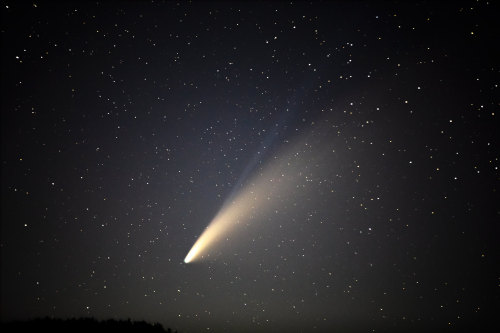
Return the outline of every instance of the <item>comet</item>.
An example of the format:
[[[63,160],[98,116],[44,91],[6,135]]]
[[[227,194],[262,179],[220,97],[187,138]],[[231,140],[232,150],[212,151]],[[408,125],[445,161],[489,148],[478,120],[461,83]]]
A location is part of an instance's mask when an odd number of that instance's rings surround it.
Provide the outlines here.
[[[262,218],[271,211],[276,211],[276,205],[282,206],[298,198],[298,189],[303,192],[307,182],[311,180],[308,176],[310,164],[317,162],[318,150],[312,149],[312,145],[306,140],[301,140],[301,144],[289,144],[281,155],[272,157],[266,167],[262,169],[245,185],[241,185],[235,189],[229,199],[224,203],[219,211],[196,241],[184,259],[185,264],[208,258],[212,249],[229,235],[239,229],[250,224],[255,224],[259,221],[266,220]]]

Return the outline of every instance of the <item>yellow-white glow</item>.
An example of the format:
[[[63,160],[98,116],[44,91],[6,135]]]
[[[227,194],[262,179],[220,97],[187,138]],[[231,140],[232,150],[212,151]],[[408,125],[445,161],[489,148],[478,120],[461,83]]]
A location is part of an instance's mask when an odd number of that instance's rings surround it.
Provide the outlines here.
[[[273,157],[265,169],[256,176],[244,187],[226,202],[195,243],[183,261],[187,264],[207,257],[213,247],[226,238],[228,234],[233,233],[236,226],[242,227],[265,219],[266,215],[271,210],[277,212],[276,206],[282,207],[285,201],[300,200],[297,196],[297,191],[304,191],[309,180],[307,174],[308,165],[313,161],[318,151],[311,148],[311,144],[306,142],[300,144],[290,145],[286,151],[278,157]]]
[[[246,221],[260,201],[254,191],[242,191],[233,201],[226,204],[214,218],[209,225],[195,243],[189,252],[184,261],[188,263],[200,258],[206,249],[215,244],[224,236],[231,232],[234,227]]]

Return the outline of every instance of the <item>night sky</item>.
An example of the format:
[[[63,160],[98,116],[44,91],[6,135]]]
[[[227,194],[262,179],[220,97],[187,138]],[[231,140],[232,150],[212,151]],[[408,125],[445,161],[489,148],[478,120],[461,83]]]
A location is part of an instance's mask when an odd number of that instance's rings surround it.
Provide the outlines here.
[[[490,1],[455,2],[203,2],[34,2],[1,1],[1,319],[5,321],[48,316],[58,318],[84,317],[147,320],[184,332],[312,332],[457,331],[488,326],[498,314],[500,277],[499,225],[500,221],[498,123],[499,111],[499,8]],[[220,233],[204,257],[186,264],[185,256],[215,216],[233,208],[241,215]]]

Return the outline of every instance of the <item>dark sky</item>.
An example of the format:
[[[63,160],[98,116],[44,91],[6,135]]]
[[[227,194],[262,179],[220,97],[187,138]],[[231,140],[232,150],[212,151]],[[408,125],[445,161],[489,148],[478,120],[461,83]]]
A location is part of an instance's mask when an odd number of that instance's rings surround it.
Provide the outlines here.
[[[1,212],[1,319],[6,320],[51,316],[61,318],[86,316],[159,322],[182,332],[290,332],[447,331],[486,327],[499,309],[499,156],[498,139],[499,95],[498,8],[489,0],[462,2],[218,2],[54,2],[1,1]],[[230,196],[262,190],[262,183],[275,181],[265,205],[256,204],[247,220],[226,234],[207,260],[184,264],[184,257]],[[266,179],[269,172],[277,174],[275,179]]]

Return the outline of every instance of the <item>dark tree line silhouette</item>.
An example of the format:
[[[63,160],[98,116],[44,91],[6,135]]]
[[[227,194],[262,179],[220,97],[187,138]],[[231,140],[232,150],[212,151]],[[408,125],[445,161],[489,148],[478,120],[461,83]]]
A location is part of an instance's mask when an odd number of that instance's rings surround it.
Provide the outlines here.
[[[55,319],[46,317],[46,318],[35,319],[26,321],[22,321],[2,322],[0,326],[2,332],[53,332],[60,333],[64,332],[85,333],[91,332],[92,333],[107,332],[134,333],[138,332],[153,333],[172,333],[171,328],[164,329],[160,323],[151,324],[144,321],[118,320],[111,319],[107,320],[99,321],[93,318],[63,319]]]

